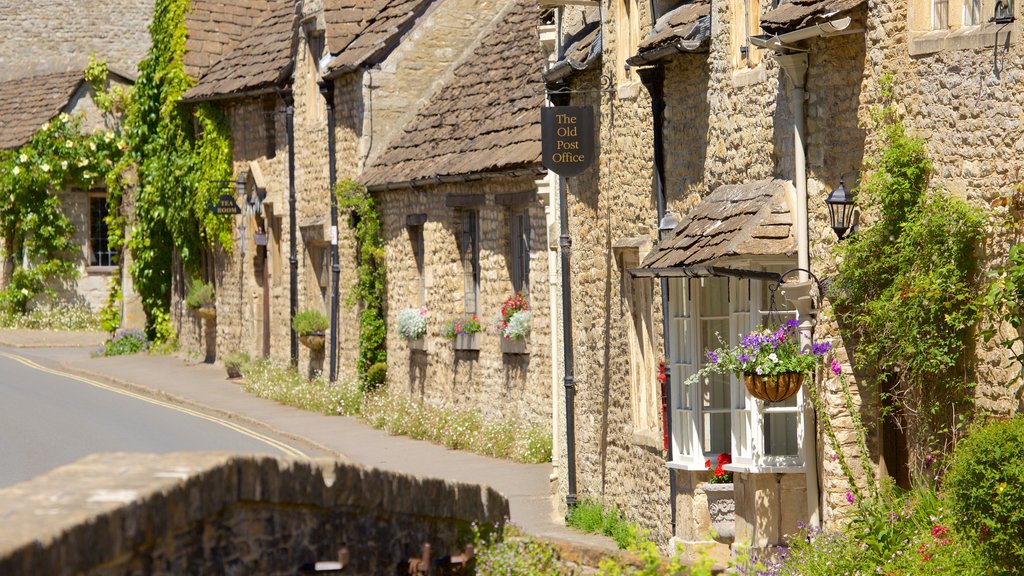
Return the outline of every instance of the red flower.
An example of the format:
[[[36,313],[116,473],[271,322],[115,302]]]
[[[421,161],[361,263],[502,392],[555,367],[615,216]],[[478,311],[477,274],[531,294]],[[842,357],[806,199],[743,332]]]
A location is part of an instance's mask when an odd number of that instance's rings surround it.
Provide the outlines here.
[[[732,461],[730,453],[722,453],[718,456],[717,461],[719,465],[726,465],[731,464]]]
[[[705,463],[705,467],[707,468],[711,468],[711,460],[709,459],[707,459]]]
[[[714,471],[714,475],[717,477],[721,477],[726,475],[726,473],[723,468],[722,464],[718,464]]]

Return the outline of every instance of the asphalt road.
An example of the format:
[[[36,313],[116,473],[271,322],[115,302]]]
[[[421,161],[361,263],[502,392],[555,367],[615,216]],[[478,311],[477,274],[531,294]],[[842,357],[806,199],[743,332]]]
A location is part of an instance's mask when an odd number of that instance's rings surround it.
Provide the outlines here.
[[[48,368],[28,365],[0,348],[0,488],[18,483],[96,452],[134,452],[219,451],[281,455],[299,455],[288,446],[234,423],[124,391],[102,383],[69,375],[57,374]]]

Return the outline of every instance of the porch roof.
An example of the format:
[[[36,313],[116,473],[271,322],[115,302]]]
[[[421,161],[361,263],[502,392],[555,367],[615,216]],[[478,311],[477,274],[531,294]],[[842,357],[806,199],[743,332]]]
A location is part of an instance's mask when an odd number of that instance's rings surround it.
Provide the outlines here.
[[[768,34],[778,34],[806,27],[829,20],[846,13],[866,3],[865,0],[790,0],[763,14],[761,21],[761,26]]]
[[[721,186],[691,209],[674,229],[662,239],[641,264],[641,269],[658,270],[658,275],[674,275],[667,269],[724,269],[729,260],[785,255],[790,256],[796,253],[796,242],[793,235],[791,210],[795,202],[795,192],[789,180],[766,179],[742,184]],[[720,275],[694,272],[688,275]]]
[[[691,3],[683,5],[661,16],[646,38],[640,42],[637,54],[627,61],[632,65],[648,64],[672,54],[683,52],[707,52],[710,38],[710,0],[696,0]]]
[[[565,50],[562,58],[552,66],[544,75],[546,81],[551,82],[559,81],[577,72],[585,70],[602,55],[602,39],[601,28],[597,20],[586,25],[567,39]]]
[[[17,148],[28,142],[41,126],[59,114],[65,107],[78,88],[84,81],[84,71],[77,71],[54,73],[21,78],[0,82],[0,150]]]

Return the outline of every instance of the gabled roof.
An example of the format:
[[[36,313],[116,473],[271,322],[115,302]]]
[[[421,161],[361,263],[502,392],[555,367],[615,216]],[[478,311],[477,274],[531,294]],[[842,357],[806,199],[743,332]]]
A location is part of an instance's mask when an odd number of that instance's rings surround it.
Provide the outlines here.
[[[71,98],[84,81],[84,71],[78,71],[55,73],[22,78],[0,82],[0,149],[10,149],[17,148],[27,143],[41,126],[59,114],[68,104]]]
[[[637,55],[629,59],[630,65],[642,65],[670,54],[681,52],[707,52],[710,36],[710,0],[695,0],[690,3],[681,5],[660,17],[646,38],[639,43]]]
[[[468,58],[455,67],[452,77],[431,99],[360,180],[370,187],[449,176],[473,174],[538,166],[540,161],[540,109],[544,103],[544,87],[541,81],[544,60],[537,29],[539,14],[536,3],[530,0],[517,0],[498,17]]]
[[[643,260],[642,267],[655,269],[689,267],[718,263],[728,258],[790,255],[796,253],[796,244],[792,231],[790,200],[792,185],[788,180],[766,179],[738,185],[721,186],[690,210],[672,232],[659,242],[658,247]]]
[[[193,101],[216,99],[244,94],[250,94],[274,89],[290,75],[293,59],[293,53],[298,27],[298,16],[294,0],[277,0],[264,19],[252,27],[237,45],[225,56],[210,68],[193,88],[184,94],[183,99]]]
[[[761,26],[768,34],[778,34],[803,28],[834,18],[865,4],[865,0],[789,0],[763,15],[761,21]]]
[[[327,67],[327,76],[337,75],[367,63],[372,63],[395,46],[398,40],[424,12],[433,0],[326,0],[324,15],[327,28],[327,48],[334,57]]]
[[[602,34],[599,20],[586,25],[567,39],[566,46],[562,58],[553,65],[545,74],[545,81],[554,82],[562,79],[574,73],[585,70],[602,55]]]
[[[272,0],[191,0],[189,8],[185,16],[185,24],[188,35],[183,61],[185,70],[189,77],[196,79],[201,78],[209,68],[227,54],[236,43],[240,41],[252,26],[267,16],[267,12],[273,4]]]

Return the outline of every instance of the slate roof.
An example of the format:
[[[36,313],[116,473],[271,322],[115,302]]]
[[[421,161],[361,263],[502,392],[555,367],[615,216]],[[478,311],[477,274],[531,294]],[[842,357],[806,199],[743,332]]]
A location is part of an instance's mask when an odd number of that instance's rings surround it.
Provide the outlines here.
[[[374,60],[375,56],[392,48],[399,37],[407,31],[433,0],[327,0],[324,11],[324,15],[327,28],[327,48],[334,57],[327,67],[327,75],[336,75]]]
[[[540,45],[537,28],[539,12],[533,0],[517,0],[483,37],[466,60],[456,66],[452,77],[431,99],[361,179],[369,187],[445,176],[462,175],[535,166],[540,163],[540,109],[544,103],[542,76],[544,56]]]
[[[80,70],[21,78],[0,82],[0,149],[10,149],[17,148],[28,142],[38,129],[61,112],[84,80],[84,72]]]
[[[803,28],[834,18],[865,4],[865,0],[789,0],[763,15],[761,21],[761,26],[768,34],[778,34]]]
[[[278,0],[264,19],[250,29],[245,37],[225,56],[210,68],[193,88],[186,92],[182,99],[194,101],[220,98],[272,89],[290,75],[293,60],[292,55],[298,27],[298,16],[295,3],[291,0]]]
[[[682,42],[681,46],[685,46],[690,51],[695,51],[701,48],[706,50],[710,34],[710,0],[696,0],[678,7],[665,14],[659,19],[646,38],[639,43],[638,54],[645,54],[661,47]]]
[[[796,253],[796,242],[793,236],[789,199],[791,184],[788,180],[767,179],[743,184],[721,186],[691,209],[672,232],[645,258],[641,266],[645,268],[663,268],[686,267],[713,264],[729,257],[751,257],[775,255],[790,255]]]
[[[551,67],[545,74],[545,80],[550,81],[557,81],[576,72],[586,70],[591,63],[601,56],[602,50],[602,36],[599,22],[595,21],[585,26],[567,40],[565,51],[562,58]]]
[[[272,0],[191,0],[190,5],[185,17],[185,23],[188,36],[186,43],[186,51],[183,57],[185,72],[192,78],[197,79],[202,77],[210,67],[227,54],[236,43],[241,40],[251,27],[264,18],[272,5]]]

